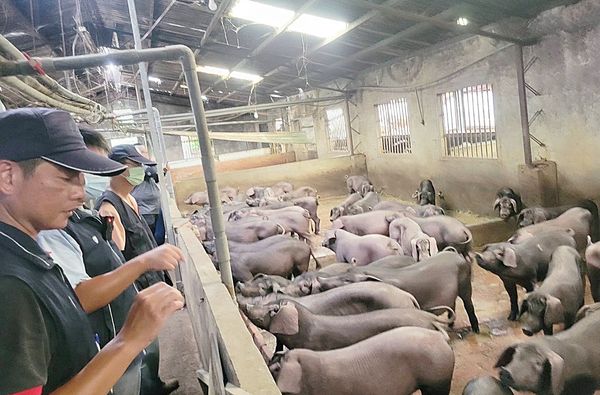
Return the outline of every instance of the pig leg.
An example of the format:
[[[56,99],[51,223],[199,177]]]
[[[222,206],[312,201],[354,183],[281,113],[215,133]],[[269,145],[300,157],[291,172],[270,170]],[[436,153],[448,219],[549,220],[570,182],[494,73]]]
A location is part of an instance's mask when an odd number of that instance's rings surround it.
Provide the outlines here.
[[[463,288],[460,293],[459,296],[463,302],[466,311],[471,325],[472,331],[475,333],[479,333],[479,325],[478,320],[476,316],[475,311],[472,300],[472,290],[470,282],[467,286],[461,287]]]
[[[594,302],[600,302],[600,269],[588,263],[587,265],[588,271],[588,276],[590,283],[591,288],[591,292]]]
[[[518,296],[515,282],[506,281],[508,280],[503,280],[504,286],[509,296],[511,310],[507,320],[516,321],[518,316],[519,311],[518,302]]]
[[[451,383],[449,380],[448,382],[438,385],[434,387],[424,387],[420,388],[421,392],[422,395],[450,395]]]

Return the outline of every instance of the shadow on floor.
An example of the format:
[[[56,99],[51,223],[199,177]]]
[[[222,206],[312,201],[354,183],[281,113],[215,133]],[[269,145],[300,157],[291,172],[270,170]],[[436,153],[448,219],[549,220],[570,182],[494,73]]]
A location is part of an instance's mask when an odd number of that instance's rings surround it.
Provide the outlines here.
[[[179,380],[180,386],[178,390],[172,393],[174,395],[204,395],[196,377],[196,371],[200,367],[199,356],[187,310],[184,309],[175,313],[163,329],[159,336],[161,361],[160,362],[160,375],[163,380],[167,381],[175,379]]]

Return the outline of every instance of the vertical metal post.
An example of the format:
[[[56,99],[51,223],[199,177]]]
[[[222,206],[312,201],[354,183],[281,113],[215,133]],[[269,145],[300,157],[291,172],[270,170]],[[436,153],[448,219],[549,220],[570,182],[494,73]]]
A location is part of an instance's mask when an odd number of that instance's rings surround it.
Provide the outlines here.
[[[162,133],[162,125],[160,119],[160,112],[155,108],[153,108],[153,115],[155,119],[156,135],[151,132],[150,135],[154,145],[158,139],[158,148],[155,144],[155,154],[158,158],[157,172],[159,179],[159,186],[162,214],[168,242],[175,245],[175,237],[172,220],[170,213],[169,200],[169,196],[167,192],[168,186],[168,179],[163,171],[163,169],[166,164],[166,153]],[[179,265],[175,270],[176,282],[181,284],[181,269]]]
[[[222,212],[222,208],[219,190],[216,177],[216,167],[211,146],[203,104],[201,97],[202,95],[199,83],[194,55],[190,50],[182,59],[182,64],[187,85],[197,133],[200,143],[201,157],[210,205],[210,210],[213,229],[215,236],[215,244],[218,257],[221,279],[235,302],[235,291],[233,285],[229,251],[225,231],[225,223]]]
[[[350,155],[354,155],[354,148],[352,130],[352,124],[348,97],[346,97],[345,104],[346,111],[346,115],[348,134],[348,141],[350,148]]]
[[[153,108],[150,93],[147,70],[147,63],[141,62],[139,65],[140,74],[144,97],[144,101],[150,129],[150,136],[157,160],[157,171],[159,178],[159,185],[161,205],[167,236],[169,243],[174,243],[175,239],[173,229],[170,213],[170,207],[166,187],[166,182],[163,171],[166,164],[166,154],[164,150],[164,144],[160,145],[160,132],[156,123],[157,118],[155,112],[159,111]],[[129,10],[136,50],[141,50],[141,42],[134,0],[128,0]],[[179,270],[176,274],[176,281],[181,281],[181,275]],[[158,119],[160,119],[160,114],[158,114]]]
[[[523,58],[523,47],[520,45],[516,45],[516,65],[518,88],[520,111],[523,142],[524,156],[525,164],[529,167],[533,167],[532,153],[531,148],[528,111],[525,81],[525,72]]]

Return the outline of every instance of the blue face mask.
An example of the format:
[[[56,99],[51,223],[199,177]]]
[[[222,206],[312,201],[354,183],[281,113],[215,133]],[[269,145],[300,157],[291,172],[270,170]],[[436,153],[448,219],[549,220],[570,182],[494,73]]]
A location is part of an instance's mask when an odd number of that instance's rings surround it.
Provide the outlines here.
[[[90,199],[94,203],[101,195],[107,188],[110,181],[110,177],[107,177],[89,174],[84,174],[85,180],[85,184],[86,202],[90,202]]]

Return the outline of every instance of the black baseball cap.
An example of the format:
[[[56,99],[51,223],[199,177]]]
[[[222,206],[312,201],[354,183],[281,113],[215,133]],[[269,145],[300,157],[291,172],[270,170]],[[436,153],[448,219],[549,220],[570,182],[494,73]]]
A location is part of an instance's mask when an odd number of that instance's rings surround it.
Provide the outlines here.
[[[128,159],[139,164],[145,165],[149,166],[156,165],[156,162],[150,160],[141,155],[134,145],[130,144],[121,144],[113,147],[111,153],[109,154],[109,158],[115,161],[120,162],[125,159]]]
[[[74,121],[69,113],[61,110],[42,108],[22,108],[0,112],[0,159],[10,160],[15,162],[39,158],[69,169],[102,176],[113,176],[119,174],[125,170],[126,166],[88,150]]]

